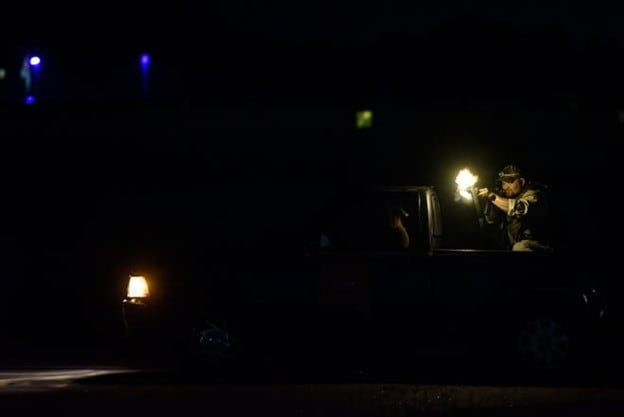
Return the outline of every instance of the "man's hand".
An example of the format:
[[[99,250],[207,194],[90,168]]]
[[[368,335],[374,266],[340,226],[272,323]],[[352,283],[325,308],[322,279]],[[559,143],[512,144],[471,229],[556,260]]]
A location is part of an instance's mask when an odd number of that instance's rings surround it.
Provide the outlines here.
[[[488,198],[488,197],[490,194],[490,192],[488,188],[487,187],[485,188],[480,188],[478,191],[478,196],[484,198]]]

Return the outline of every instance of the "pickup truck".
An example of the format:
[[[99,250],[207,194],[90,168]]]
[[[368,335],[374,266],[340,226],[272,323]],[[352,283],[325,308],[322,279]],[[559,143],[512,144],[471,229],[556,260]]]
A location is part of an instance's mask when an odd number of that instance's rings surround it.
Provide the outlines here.
[[[159,259],[159,264],[128,272],[127,295],[122,299],[123,322],[134,359],[157,357],[164,352],[194,364],[251,363],[282,363],[289,367],[304,365],[317,366],[331,357],[343,361],[385,356],[409,363],[418,353],[458,347],[477,360],[489,360],[490,365],[547,372],[573,366],[596,349],[607,310],[599,288],[592,284],[592,269],[580,267],[571,256],[556,250],[548,253],[516,252],[484,248],[446,249],[441,204],[435,186],[397,186],[344,191],[335,198],[328,198],[313,224],[305,224],[306,233],[277,233],[272,236],[281,239],[282,245],[275,244],[276,238],[243,250],[215,249],[194,258]],[[388,212],[398,207],[403,212],[405,229],[409,235],[409,247],[396,247],[388,238]]]

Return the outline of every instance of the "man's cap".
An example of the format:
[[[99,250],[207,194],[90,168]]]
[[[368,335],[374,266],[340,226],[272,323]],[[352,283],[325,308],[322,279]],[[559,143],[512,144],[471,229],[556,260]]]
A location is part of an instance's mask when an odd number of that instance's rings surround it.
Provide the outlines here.
[[[503,168],[503,170],[498,173],[498,176],[499,180],[510,181],[512,181],[520,177],[522,177],[522,171],[515,165],[508,165]]]

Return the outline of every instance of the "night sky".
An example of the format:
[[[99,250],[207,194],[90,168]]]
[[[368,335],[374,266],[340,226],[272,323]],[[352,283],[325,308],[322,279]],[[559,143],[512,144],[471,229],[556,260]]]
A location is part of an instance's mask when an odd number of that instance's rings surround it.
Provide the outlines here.
[[[620,21],[624,6],[608,2],[538,2],[450,1],[415,4],[411,2],[291,2],[281,1],[259,1],[177,2],[175,6],[115,1],[80,7],[58,3],[19,5],[5,16],[6,23],[1,30],[8,83],[14,81],[24,53],[39,53],[46,56],[47,74],[46,96],[50,101],[74,98],[125,99],[138,94],[138,54],[149,51],[153,57],[151,92],[153,96],[176,97],[195,101],[228,100],[238,105],[253,102],[264,106],[270,102],[326,105],[330,102],[407,106],[419,100],[523,99],[523,95],[538,101],[555,94],[573,100],[577,95],[612,94],[621,72],[621,46],[624,36]]]
[[[15,39],[36,39],[43,35],[73,35],[78,43],[85,41],[84,35],[91,38],[115,39],[119,33],[140,39],[141,33],[147,38],[160,35],[163,39],[222,30],[231,32],[262,33],[278,38],[299,39],[323,38],[342,41],[372,39],[386,33],[421,34],[445,22],[464,17],[482,19],[528,31],[557,30],[581,42],[595,37],[621,39],[623,35],[620,21],[623,6],[613,2],[596,1],[589,4],[577,1],[514,1],[498,2],[481,0],[473,1],[448,0],[439,2],[369,1],[353,2],[303,1],[296,4],[282,0],[272,1],[215,1],[208,5],[204,2],[180,1],[173,6],[169,4],[156,5],[151,2],[125,2],[115,0],[80,6],[64,2],[32,2],[28,4],[15,4],[13,10],[7,12],[5,30],[13,33]]]

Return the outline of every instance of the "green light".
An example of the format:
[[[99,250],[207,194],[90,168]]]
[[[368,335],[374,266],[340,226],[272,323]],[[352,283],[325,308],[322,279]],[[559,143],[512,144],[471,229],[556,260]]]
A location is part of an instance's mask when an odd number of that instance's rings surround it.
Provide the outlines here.
[[[359,129],[367,128],[371,128],[372,126],[373,116],[373,112],[370,110],[364,110],[356,112],[356,127]]]

